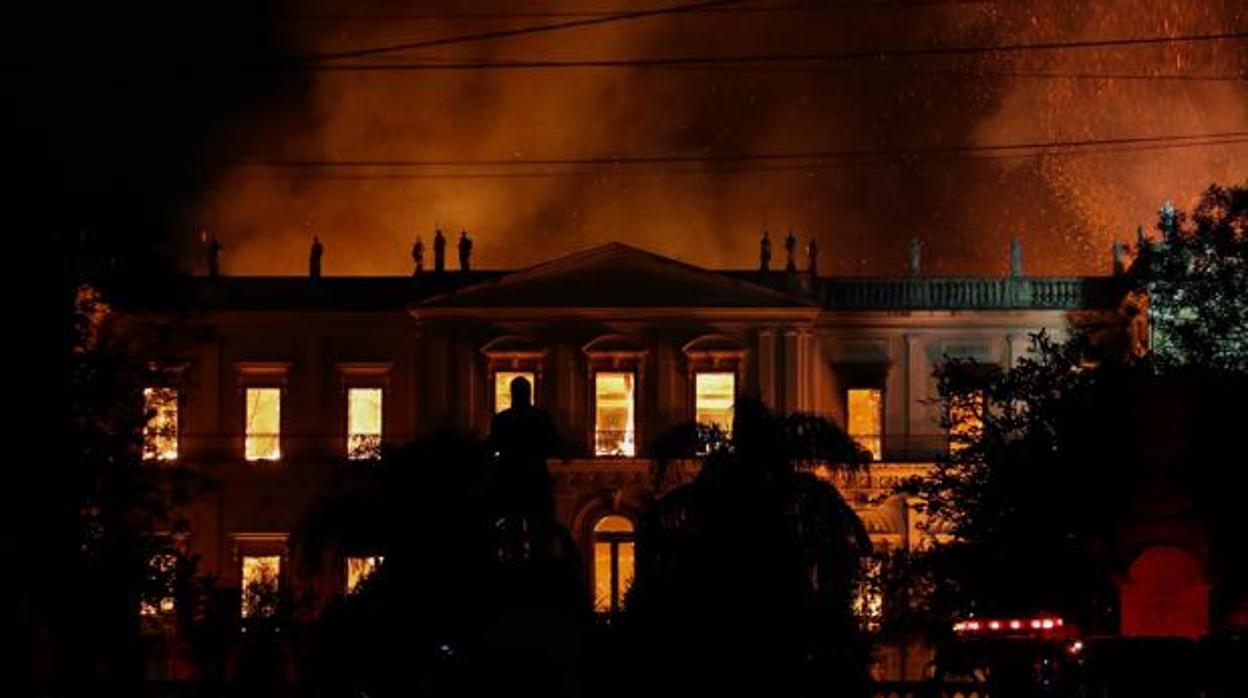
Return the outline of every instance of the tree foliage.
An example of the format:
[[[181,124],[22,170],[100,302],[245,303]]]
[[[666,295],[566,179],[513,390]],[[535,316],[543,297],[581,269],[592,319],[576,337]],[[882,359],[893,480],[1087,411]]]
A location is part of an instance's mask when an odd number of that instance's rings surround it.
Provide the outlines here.
[[[27,486],[11,490],[22,499],[13,505],[28,517],[12,561],[22,561],[24,627],[33,634],[23,642],[32,652],[33,679],[48,691],[74,692],[74,686],[104,682],[133,682],[140,679],[145,618],[140,609],[159,611],[175,593],[176,552],[172,540],[180,525],[173,514],[174,499],[183,489],[177,479],[142,461],[146,414],[142,389],[160,379],[150,367],[134,358],[127,343],[113,331],[114,313],[91,266],[80,258],[61,278],[61,303],[55,311],[63,329],[62,341],[51,356],[58,370],[44,376],[46,394],[31,406],[31,438],[40,442],[40,458],[27,469]]]
[[[1153,242],[1142,236],[1131,273],[1135,288],[1147,296],[1153,358],[1168,369],[1187,365],[1227,371],[1248,372],[1248,185],[1236,187],[1213,186],[1205,192],[1190,217],[1168,205],[1162,209],[1158,226],[1161,238]]]
[[[1034,336],[1030,353],[1009,369],[950,359],[936,371],[943,425],[955,435],[948,455],[937,463],[930,477],[908,483],[904,489],[923,500],[930,549],[899,563],[914,605],[930,618],[999,613],[1060,612],[1093,630],[1116,630],[1116,579],[1125,573],[1131,543],[1123,538],[1125,524],[1158,515],[1187,517],[1200,522],[1213,544],[1212,566],[1226,579],[1243,579],[1243,564],[1237,561],[1230,496],[1244,481],[1239,469],[1223,467],[1240,416],[1219,406],[1218,394],[1243,395],[1248,352],[1248,279],[1245,275],[1245,217],[1248,189],[1210,187],[1188,223],[1182,213],[1163,209],[1161,242],[1142,241],[1130,278],[1136,290],[1146,294],[1154,341],[1150,352],[1126,352],[1120,344],[1102,344],[1073,326],[1063,342],[1043,333]],[[975,406],[974,429],[965,429],[967,404]]]
[[[734,687],[764,686],[775,695],[828,684],[841,686],[851,696],[865,676],[865,646],[851,608],[861,557],[870,548],[863,526],[832,485],[810,471],[817,462],[835,468],[858,467],[869,457],[833,424],[808,415],[774,416],[754,401],[737,403],[732,434],[711,449],[695,479],[665,495],[643,518],[638,545],[640,560],[637,579],[628,597],[625,620],[639,650],[643,685],[662,694],[714,692]]]

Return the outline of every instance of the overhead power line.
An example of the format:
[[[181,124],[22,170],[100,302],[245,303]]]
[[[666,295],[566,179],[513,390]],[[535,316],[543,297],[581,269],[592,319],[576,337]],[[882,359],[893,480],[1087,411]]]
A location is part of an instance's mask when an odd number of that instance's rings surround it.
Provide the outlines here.
[[[1215,133],[1125,137],[1058,141],[1041,141],[1016,143],[881,149],[813,150],[785,152],[750,152],[679,155],[615,155],[574,158],[444,159],[336,160],[277,160],[244,162],[243,166],[255,168],[315,170],[380,168],[397,169],[480,167],[500,168],[519,167],[619,166],[689,164],[724,164],[754,162],[849,160],[937,156],[948,155],[1005,154],[1020,152],[1032,155],[1099,147],[1161,145],[1176,147],[1248,140],[1248,131],[1228,131]]]
[[[637,68],[730,65],[765,63],[777,64],[824,63],[855,60],[955,56],[1024,52],[1041,52],[1063,50],[1216,42],[1248,39],[1248,31],[1162,36],[1108,38],[1009,44],[860,49],[824,52],[745,54],[718,56],[669,56],[587,59],[566,59],[504,60],[473,62],[360,63],[351,64],[311,63],[305,68],[315,71],[344,72],[503,70]]]
[[[466,172],[304,172],[298,176],[323,181],[408,181],[431,180],[506,180],[545,179],[575,176],[585,177],[596,176],[669,175],[746,174],[788,172],[807,173],[816,170],[861,170],[899,165],[912,166],[926,166],[962,162],[1021,160],[1043,156],[1078,157],[1090,157],[1149,151],[1167,150],[1240,144],[1248,145],[1248,137],[1205,142],[1149,144],[1134,146],[1118,146],[1072,151],[993,154],[970,156],[943,156],[902,161],[897,159],[873,160],[813,161],[801,163],[739,163],[711,172],[703,167],[686,167],[603,169],[555,169],[524,171]],[[273,173],[257,175],[272,177]]]
[[[437,21],[466,21],[567,18],[600,18],[631,11],[619,8],[597,10],[533,11],[458,11],[355,14],[347,13],[332,13],[289,15],[278,17],[279,21],[298,22],[305,21],[350,22]],[[824,2],[750,4],[695,8],[687,10],[684,14],[718,14],[831,13],[885,10],[891,11],[962,5],[972,6],[988,4],[994,0],[858,0],[832,3]]]
[[[741,0],[711,0],[702,2],[623,12],[597,17],[570,20],[561,22],[432,39],[374,47],[323,53],[313,55],[308,58],[313,61],[363,57],[401,51],[467,43],[473,43],[504,38],[572,29],[640,19],[735,4]]]

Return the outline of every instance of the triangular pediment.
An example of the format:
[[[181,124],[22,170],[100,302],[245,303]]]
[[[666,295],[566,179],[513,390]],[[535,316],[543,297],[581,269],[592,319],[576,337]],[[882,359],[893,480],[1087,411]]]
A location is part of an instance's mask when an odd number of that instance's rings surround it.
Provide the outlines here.
[[[540,308],[547,307],[572,308],[803,308],[813,305],[805,299],[619,243],[611,243],[553,260],[488,281],[425,300],[420,307]]]

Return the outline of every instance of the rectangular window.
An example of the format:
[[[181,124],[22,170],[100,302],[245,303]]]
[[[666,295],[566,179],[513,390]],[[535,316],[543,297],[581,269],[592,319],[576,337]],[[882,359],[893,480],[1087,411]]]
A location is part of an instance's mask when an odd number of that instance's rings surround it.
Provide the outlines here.
[[[147,419],[144,431],[143,457],[147,460],[176,460],[178,456],[178,393],[176,389],[168,388],[145,388],[144,393],[144,408]]]
[[[364,459],[375,458],[379,455],[382,437],[383,393],[382,388],[348,388],[347,413],[348,428],[347,449],[348,457],[352,459]]]
[[[730,434],[733,420],[733,407],[735,400],[735,374],[730,372],[698,372],[695,376],[695,420],[698,424],[717,427],[725,434]]]
[[[360,583],[372,576],[384,560],[384,556],[354,556],[346,558],[346,590],[348,594],[354,593]]]
[[[522,378],[528,381],[531,389],[530,393],[534,404],[536,404],[536,391],[532,390],[535,386],[535,373],[519,371],[500,371],[495,373],[494,392],[494,407],[495,413],[511,408],[511,382],[517,378]]]
[[[242,559],[241,589],[242,593],[241,614],[243,618],[261,618],[275,616],[279,607],[280,577],[282,560],[280,555],[245,555]]]
[[[279,460],[281,456],[280,439],[281,407],[281,388],[246,388],[245,439],[245,457],[247,461]]]
[[[635,440],[635,375],[629,372],[600,372],[595,374],[595,456],[634,456],[636,451]]]
[[[878,389],[849,389],[847,393],[847,433],[861,446],[871,452],[873,461],[882,459],[883,406],[882,391]]]
[[[979,439],[983,431],[983,412],[985,404],[985,397],[983,391],[973,391],[951,397],[948,408],[949,418],[950,453],[956,454],[964,450]]]

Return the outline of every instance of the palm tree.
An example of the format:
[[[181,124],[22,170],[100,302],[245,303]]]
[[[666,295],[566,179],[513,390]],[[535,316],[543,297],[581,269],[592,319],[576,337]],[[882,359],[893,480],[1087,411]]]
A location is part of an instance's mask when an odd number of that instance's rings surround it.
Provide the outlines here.
[[[831,483],[814,473],[819,465],[833,471],[860,468],[870,456],[831,422],[809,415],[776,416],[755,400],[738,402],[731,436],[715,440],[697,477],[662,497],[642,521],[639,531],[637,580],[628,597],[625,624],[635,644],[649,691],[710,694],[747,685],[765,687],[769,695],[793,693],[818,685],[840,687],[848,694],[865,687],[866,649],[851,608],[862,557],[870,546],[864,527]]]

